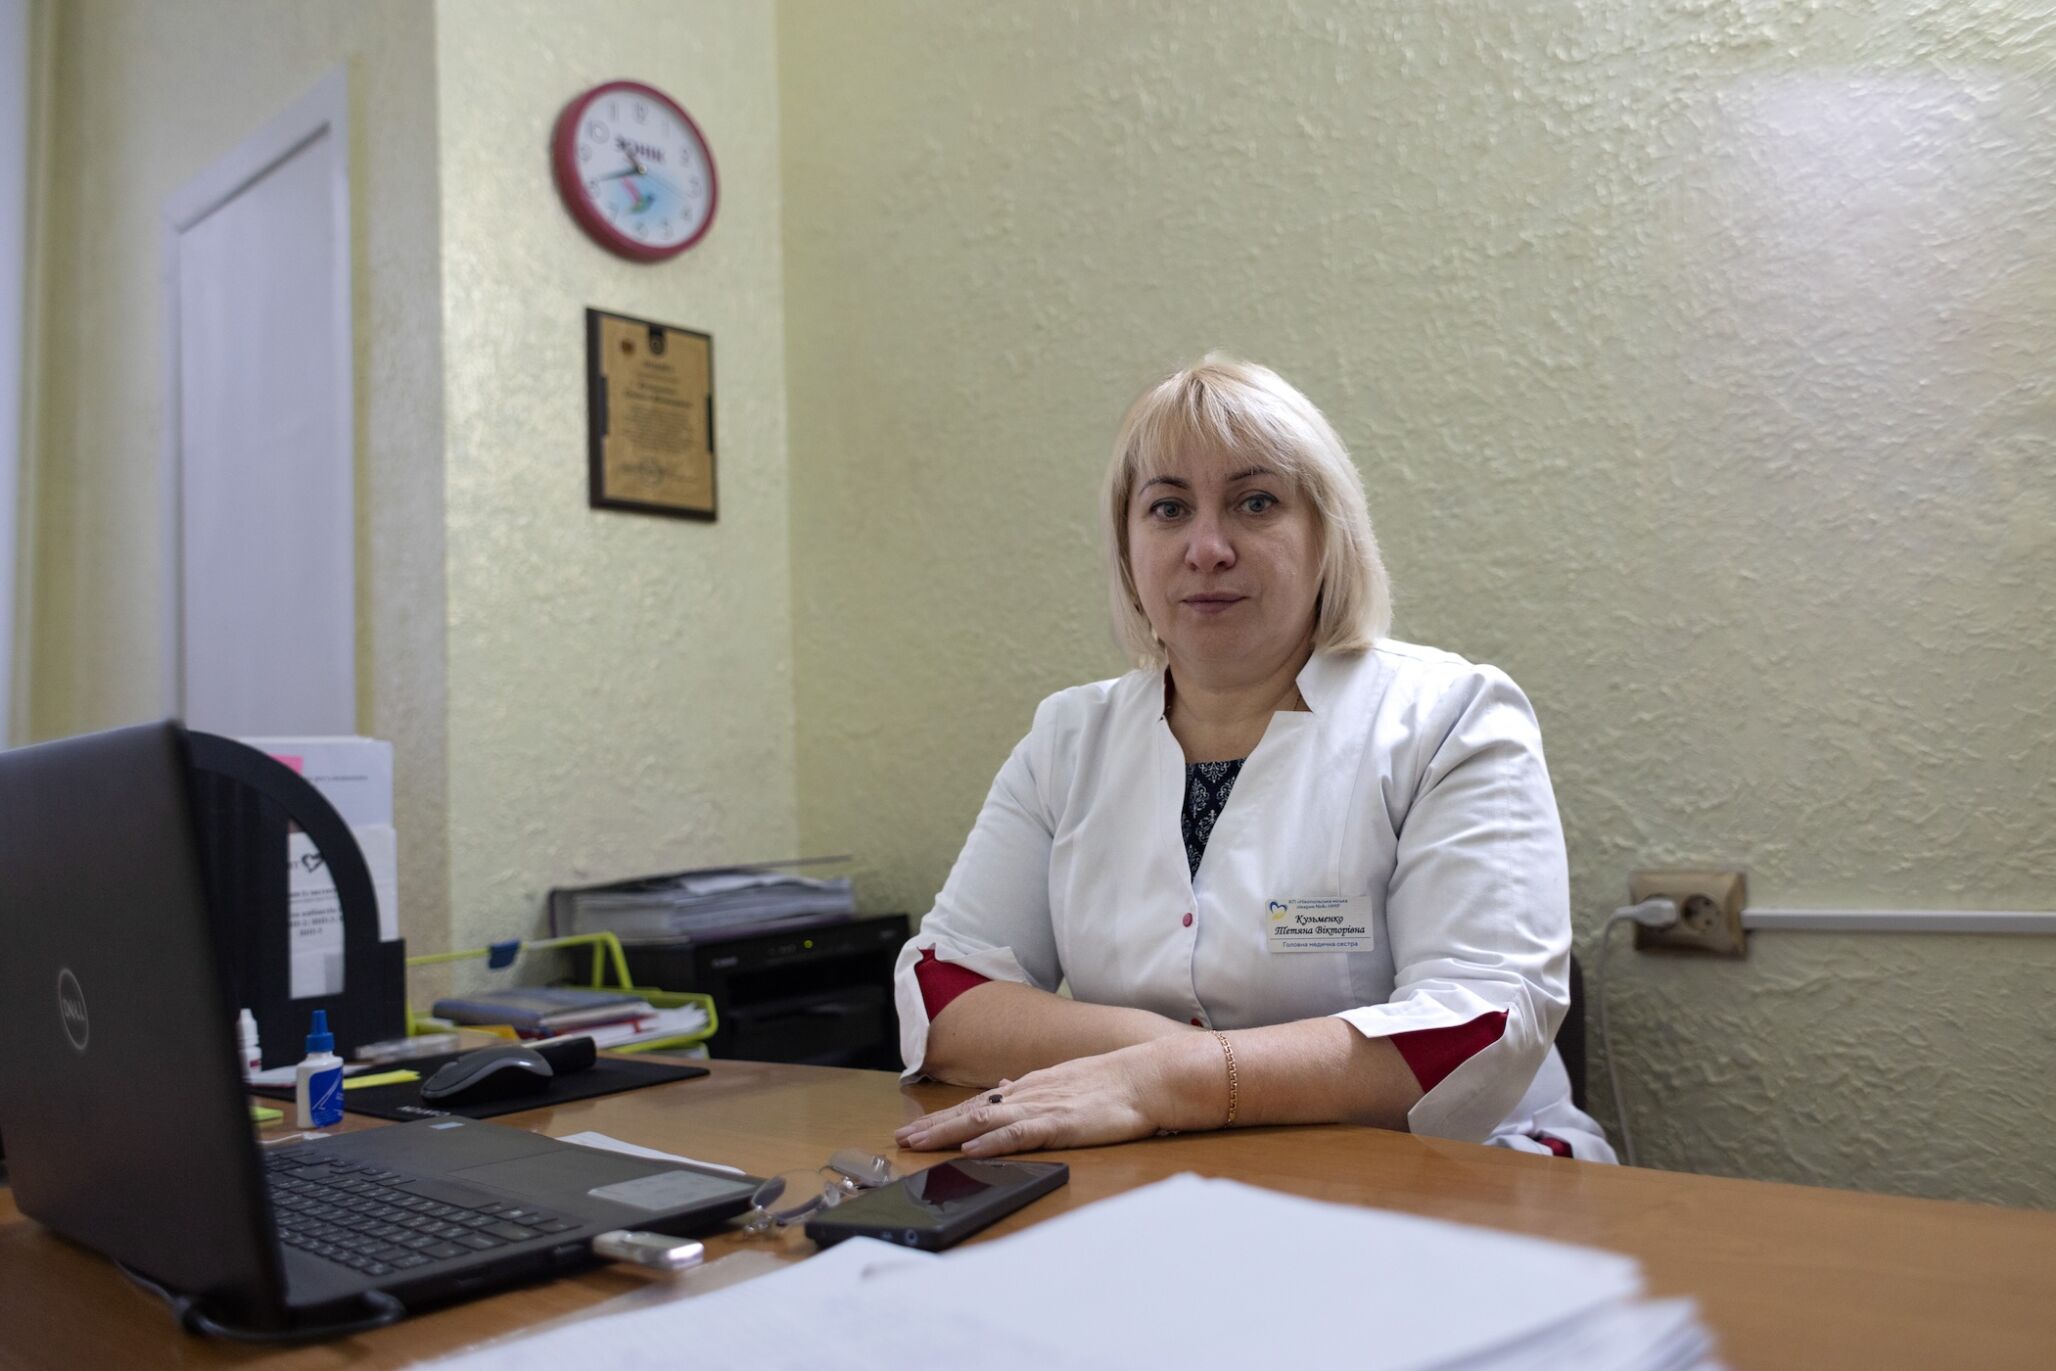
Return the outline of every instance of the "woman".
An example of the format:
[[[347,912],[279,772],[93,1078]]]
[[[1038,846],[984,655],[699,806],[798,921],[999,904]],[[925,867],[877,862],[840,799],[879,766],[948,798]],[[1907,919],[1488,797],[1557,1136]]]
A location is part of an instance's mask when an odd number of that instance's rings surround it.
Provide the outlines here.
[[[984,1155],[1118,1142],[1168,1130],[1343,1121],[1612,1161],[1602,1130],[1570,1102],[1567,1076],[1550,1043],[1565,1008],[1570,930],[1564,846],[1531,706],[1504,673],[1440,652],[1385,640],[1390,597],[1359,478],[1333,428],[1306,398],[1268,369],[1213,355],[1146,390],[1120,427],[1103,501],[1116,636],[1141,669],[1049,697],[1002,769],[938,901],[898,960],[896,986],[907,1072],[987,1089],[899,1130],[900,1146]]]

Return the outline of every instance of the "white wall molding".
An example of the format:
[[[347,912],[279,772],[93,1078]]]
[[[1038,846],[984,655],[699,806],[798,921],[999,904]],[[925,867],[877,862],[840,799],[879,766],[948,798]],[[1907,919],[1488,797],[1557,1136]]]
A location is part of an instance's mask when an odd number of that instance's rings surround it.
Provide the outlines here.
[[[1960,910],[1870,910],[1750,908],[1744,909],[1742,919],[1745,930],[1786,931],[1975,934],[2056,934],[2056,912]]]

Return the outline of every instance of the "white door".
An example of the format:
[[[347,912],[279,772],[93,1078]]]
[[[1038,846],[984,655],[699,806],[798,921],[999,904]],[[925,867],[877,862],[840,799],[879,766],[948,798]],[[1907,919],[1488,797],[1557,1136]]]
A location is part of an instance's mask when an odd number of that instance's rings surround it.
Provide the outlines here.
[[[354,734],[357,730],[355,688],[355,528],[346,89],[341,71],[175,195],[169,207],[168,270],[172,405],[167,573],[174,588],[167,657],[170,707],[194,727],[230,735]]]

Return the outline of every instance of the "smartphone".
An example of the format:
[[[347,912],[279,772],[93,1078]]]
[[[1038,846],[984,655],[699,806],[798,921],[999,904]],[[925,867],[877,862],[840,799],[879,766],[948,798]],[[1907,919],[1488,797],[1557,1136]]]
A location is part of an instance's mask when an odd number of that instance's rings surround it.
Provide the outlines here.
[[[941,1163],[883,1187],[862,1192],[832,1208],[819,1211],[805,1223],[804,1233],[824,1249],[853,1236],[866,1236],[927,1251],[945,1250],[1068,1181],[1068,1166],[1058,1163],[958,1160]]]

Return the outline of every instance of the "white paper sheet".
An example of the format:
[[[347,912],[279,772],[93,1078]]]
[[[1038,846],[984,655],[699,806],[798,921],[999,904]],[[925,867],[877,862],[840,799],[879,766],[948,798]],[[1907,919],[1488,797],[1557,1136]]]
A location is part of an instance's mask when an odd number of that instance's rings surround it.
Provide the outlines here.
[[[345,989],[343,916],[332,876],[309,836],[296,829],[288,837],[288,914],[290,922],[290,992],[293,999],[339,994]],[[396,833],[390,824],[352,828],[372,880],[381,942],[398,938],[397,859]]]
[[[755,1371],[902,1371],[924,1366],[976,1367],[984,1371],[1130,1371],[1139,1366],[1348,1367],[1355,1371],[1416,1371],[1433,1366],[1492,1371],[1576,1364],[1628,1369],[1702,1366],[1710,1345],[1688,1302],[1642,1303],[1638,1264],[1620,1255],[1366,1208],[1319,1203],[1227,1181],[1182,1176],[1063,1215],[1014,1236],[933,1259],[865,1239],[855,1239],[784,1270],[702,1297],[580,1322],[436,1364],[466,1370],[540,1371],[581,1363],[615,1371],[654,1371],[679,1365],[748,1366]]]
[[[916,1327],[888,1346],[868,1324],[862,1330],[864,1361],[851,1361],[850,1330],[842,1316],[847,1309],[861,1315],[863,1294],[893,1272],[933,1265],[939,1258],[861,1237],[770,1274],[696,1298],[626,1312],[599,1319],[576,1319],[524,1337],[487,1344],[430,1365],[443,1371],[562,1371],[566,1367],[589,1367],[599,1371],[678,1371],[682,1368],[748,1368],[752,1371],[804,1371],[856,1365],[892,1365],[899,1371],[966,1365],[951,1349],[961,1346],[947,1322],[941,1342]],[[1040,1371],[1067,1364],[1053,1357]]]
[[[690,1003],[673,1008],[657,1010],[649,1017],[628,1022],[593,1025],[574,1030],[572,1036],[591,1036],[597,1048],[605,1049],[702,1032],[707,1027],[708,1015],[700,1005]]]
[[[1037,1322],[1069,1344],[1091,1347],[1120,1365],[1187,1364],[1300,1367],[1348,1364],[1363,1371],[1428,1366],[1474,1355],[1640,1291],[1639,1267],[1628,1257],[1385,1211],[1319,1202],[1187,1174],[1052,1219],[1003,1242],[966,1249],[924,1278],[926,1298],[940,1305],[974,1305],[1004,1290],[1033,1290]]]
[[[739,1176],[748,1174],[742,1169],[718,1163],[708,1162],[627,1142],[596,1131],[586,1131],[558,1137],[558,1141],[650,1159],[673,1161]]]
[[[391,825],[394,821],[393,800],[393,747],[389,741],[353,736],[324,737],[244,737],[242,741],[267,753],[302,775],[322,793],[346,824],[353,826]]]

